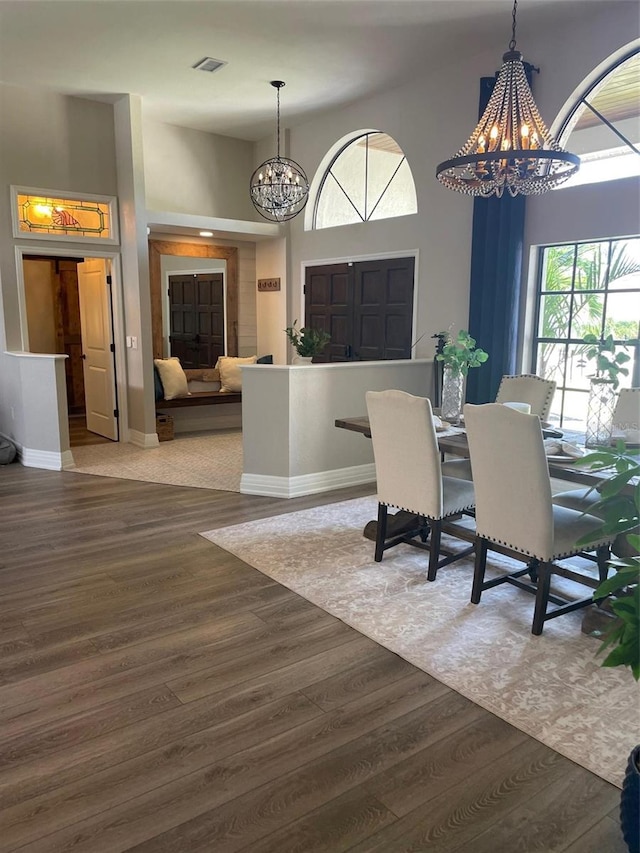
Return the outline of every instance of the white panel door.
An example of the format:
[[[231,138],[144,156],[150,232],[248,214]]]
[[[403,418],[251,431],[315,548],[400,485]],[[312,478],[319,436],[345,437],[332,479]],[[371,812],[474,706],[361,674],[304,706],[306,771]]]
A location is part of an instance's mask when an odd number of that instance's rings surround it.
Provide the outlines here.
[[[109,261],[102,259],[89,259],[77,265],[79,294],[87,429],[113,440],[118,440],[118,428],[116,412],[116,394],[112,326],[111,290],[106,278],[109,272]]]

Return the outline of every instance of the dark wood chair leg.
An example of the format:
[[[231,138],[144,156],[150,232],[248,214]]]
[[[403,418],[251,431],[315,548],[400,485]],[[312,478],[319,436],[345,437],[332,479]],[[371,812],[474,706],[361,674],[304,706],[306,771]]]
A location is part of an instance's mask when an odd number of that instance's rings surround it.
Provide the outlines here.
[[[378,506],[378,513],[376,537],[375,557],[374,558],[376,562],[381,562],[383,557],[385,538],[386,540],[387,524],[387,515],[388,509],[386,505],[379,503]]]
[[[442,525],[440,520],[433,520],[431,523],[431,532],[430,549],[429,562],[427,576],[427,581],[435,581],[437,572],[440,553],[440,548]]]
[[[538,568],[538,582],[536,594],[535,605],[532,627],[532,634],[539,636],[542,632],[547,610],[550,589],[551,573],[552,566],[548,563],[544,562],[540,562]]]
[[[471,603],[476,604],[480,602],[486,566],[488,544],[486,539],[480,537],[476,537],[475,544],[475,560],[474,575],[471,598]]]
[[[608,545],[604,545],[597,548],[596,555],[600,583],[603,583],[607,579],[609,567],[608,562],[611,557],[610,547]]]

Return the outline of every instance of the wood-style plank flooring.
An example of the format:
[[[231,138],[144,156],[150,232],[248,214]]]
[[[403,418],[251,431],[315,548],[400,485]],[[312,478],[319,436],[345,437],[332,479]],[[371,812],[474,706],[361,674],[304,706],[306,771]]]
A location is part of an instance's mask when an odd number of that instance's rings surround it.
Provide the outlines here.
[[[312,853],[425,851],[623,853],[618,823],[618,790],[492,715],[198,535],[200,531],[368,493],[362,488],[288,501],[11,466],[0,467],[0,850],[34,853],[135,851],[139,853]]]

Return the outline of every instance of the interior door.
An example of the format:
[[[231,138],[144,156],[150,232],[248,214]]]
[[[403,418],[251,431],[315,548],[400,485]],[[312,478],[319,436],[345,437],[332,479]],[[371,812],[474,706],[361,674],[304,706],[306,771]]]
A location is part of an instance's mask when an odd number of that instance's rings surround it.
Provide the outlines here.
[[[377,360],[410,358],[413,314],[414,270],[414,257],[409,257],[307,267],[305,278],[305,325],[327,330],[331,335],[331,341],[317,361]]]
[[[200,274],[177,274],[169,276],[170,332],[170,354],[179,358],[183,368],[214,367],[219,356],[225,354],[225,318],[224,279],[222,273],[202,273]]]
[[[118,440],[118,426],[113,336],[111,289],[108,260],[103,259],[88,259],[77,265],[84,382],[87,429],[112,440]]]

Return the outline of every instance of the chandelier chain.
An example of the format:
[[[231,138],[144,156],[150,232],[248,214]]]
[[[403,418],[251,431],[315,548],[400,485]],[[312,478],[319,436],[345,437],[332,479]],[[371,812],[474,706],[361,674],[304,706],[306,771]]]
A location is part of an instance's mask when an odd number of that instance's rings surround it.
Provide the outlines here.
[[[509,49],[514,52],[516,44],[516,20],[517,0],[514,0],[514,4],[512,12],[512,36],[511,40],[509,44]]]
[[[277,158],[280,159],[280,86],[276,87],[277,97]]]

